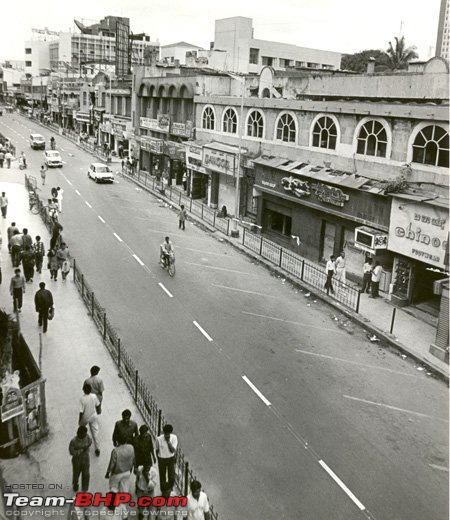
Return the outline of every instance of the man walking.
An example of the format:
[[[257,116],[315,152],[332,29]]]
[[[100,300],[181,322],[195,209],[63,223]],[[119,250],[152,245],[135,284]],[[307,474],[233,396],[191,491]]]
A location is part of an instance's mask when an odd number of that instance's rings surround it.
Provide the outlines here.
[[[5,156],[5,154],[2,148],[0,151],[0,168],[4,168],[3,167]]]
[[[337,258],[335,263],[335,267],[336,271],[335,280],[336,280],[343,283],[344,284],[346,283],[345,258],[345,252],[341,252],[341,253]]]
[[[46,175],[48,169],[47,165],[43,164],[40,169],[40,174],[43,186],[45,185]]]
[[[25,293],[25,279],[21,274],[21,270],[17,268],[14,272],[16,274],[11,278],[10,287],[10,292],[13,299],[13,306],[14,312],[21,312],[22,305],[23,301],[23,296]]]
[[[99,375],[100,367],[93,365],[90,370],[90,377],[85,380],[84,384],[90,384],[92,393],[96,395],[98,400],[100,404],[97,408],[98,415],[101,414],[101,406],[103,398],[104,386],[103,381]]]
[[[34,252],[29,245],[25,245],[20,255],[20,260],[21,258],[25,279],[26,282],[33,282],[34,271],[35,261]]]
[[[166,424],[163,429],[163,435],[158,436],[156,442],[156,450],[158,458],[158,464],[160,479],[160,484],[162,495],[166,497],[170,496],[170,491],[172,490],[175,480],[175,459],[178,442],[177,436],[173,432],[173,426],[169,424]]]
[[[8,246],[8,250],[11,254],[11,239],[15,231],[17,231],[17,234],[19,234],[19,230],[16,226],[16,222],[12,222],[10,226],[7,229]]]
[[[24,248],[28,246],[31,250],[33,244],[31,235],[28,234],[28,229],[26,228],[23,229],[22,240],[22,249],[26,249]]]
[[[86,426],[78,426],[77,434],[70,442],[69,447],[69,451],[72,456],[72,479],[73,489],[76,493],[79,489],[79,478],[81,473],[81,492],[88,492],[90,477],[90,458],[89,449],[92,443],[92,441],[88,434]]]
[[[105,478],[109,479],[109,485],[110,489],[116,488],[120,493],[129,493],[130,489],[130,475],[135,463],[134,447],[127,443],[125,438],[120,434],[117,438],[117,445],[111,452],[110,460]]]
[[[1,209],[2,217],[6,219],[8,204],[8,199],[5,192],[2,192],[0,198],[0,207]]]
[[[148,474],[153,462],[156,462],[156,456],[155,458],[153,443],[151,435],[150,435],[148,426],[144,424],[140,426],[139,430],[139,434],[134,440],[135,457],[136,461],[136,467],[143,466],[143,473]]]
[[[367,257],[363,267],[363,283],[361,291],[363,294],[364,292],[369,293],[371,284],[372,270],[372,258],[368,257]]]
[[[326,270],[327,278],[324,286],[327,291],[327,295],[330,291],[334,294],[334,289],[332,283],[332,279],[335,273],[335,256],[331,255],[329,260],[326,265]]]
[[[20,263],[20,255],[22,247],[22,236],[17,228],[15,229],[12,236],[10,240],[11,250],[11,258],[13,267],[18,267]]]
[[[187,215],[187,213],[184,205],[180,205],[180,210],[178,214],[179,222],[179,229],[185,230],[185,223]]]
[[[62,211],[62,203],[64,190],[58,186],[57,189],[57,196],[58,210],[60,214]]]
[[[198,480],[193,480],[190,485],[191,490],[187,498],[187,520],[210,520],[210,509],[208,500],[207,496],[201,489],[201,484]]]
[[[44,287],[46,287],[45,282],[40,282],[39,286],[40,288],[35,295],[35,308],[38,315],[38,325],[43,327],[43,333],[47,333],[48,320],[48,316],[50,308],[54,305],[52,293]]]
[[[43,260],[45,253],[45,248],[40,236],[36,236],[36,241],[34,245],[33,244],[33,249],[35,257],[35,262],[36,270],[40,275],[42,271]]]
[[[125,409],[122,413],[122,420],[117,421],[115,425],[112,438],[114,446],[117,446],[119,437],[125,438],[125,443],[133,445],[135,437],[137,437],[138,433],[137,423],[131,419],[131,410]]]
[[[79,425],[84,426],[90,425],[89,426],[95,448],[96,457],[100,455],[100,447],[98,435],[99,433],[99,425],[98,421],[97,408],[100,404],[95,394],[91,393],[91,386],[86,383],[83,386],[83,395],[80,400],[79,421]]]
[[[7,163],[7,168],[10,169],[11,165],[11,161],[13,157],[11,153],[8,149],[5,155],[6,165]]]
[[[378,261],[375,262],[375,266],[373,269],[371,278],[372,294],[368,297],[371,298],[378,298],[379,296],[379,286],[381,278],[382,271],[383,271],[382,267]]]

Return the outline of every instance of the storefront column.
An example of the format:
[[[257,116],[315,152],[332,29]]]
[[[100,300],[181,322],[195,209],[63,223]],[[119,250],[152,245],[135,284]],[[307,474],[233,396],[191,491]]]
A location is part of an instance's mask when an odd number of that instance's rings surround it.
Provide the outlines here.
[[[217,172],[212,171],[211,173],[210,182],[210,193],[208,197],[208,202],[210,207],[214,209],[218,209],[219,188],[219,184],[220,174]]]

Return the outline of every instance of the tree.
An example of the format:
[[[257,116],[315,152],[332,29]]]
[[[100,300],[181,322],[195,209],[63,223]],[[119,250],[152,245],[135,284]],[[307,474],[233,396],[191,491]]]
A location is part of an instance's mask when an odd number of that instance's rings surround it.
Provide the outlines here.
[[[405,38],[404,36],[400,37],[395,37],[395,45],[392,45],[392,42],[389,42],[389,46],[386,52],[388,59],[391,70],[397,70],[406,69],[409,61],[419,58],[415,46],[406,47]]]
[[[389,65],[387,55],[384,51],[377,49],[370,49],[368,50],[364,50],[360,52],[352,54],[344,54],[341,61],[341,70],[348,70],[360,73],[366,72],[367,68],[367,64],[371,58],[375,58],[375,72],[382,72],[388,69]]]

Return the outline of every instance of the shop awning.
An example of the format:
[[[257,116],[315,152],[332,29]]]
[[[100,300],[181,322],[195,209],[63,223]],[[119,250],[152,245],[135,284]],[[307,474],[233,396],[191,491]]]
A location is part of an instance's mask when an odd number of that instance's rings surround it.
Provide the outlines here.
[[[430,194],[410,194],[396,193],[391,196],[398,198],[405,200],[405,199],[415,203],[422,203],[440,207],[448,209],[449,207],[449,199],[439,196],[430,196]]]
[[[230,145],[225,144],[216,142],[212,142],[205,145],[204,144],[204,148],[208,148],[220,151],[234,154],[238,154],[239,152],[239,148],[238,146]],[[249,151],[245,148],[241,148],[241,154],[245,154]]]

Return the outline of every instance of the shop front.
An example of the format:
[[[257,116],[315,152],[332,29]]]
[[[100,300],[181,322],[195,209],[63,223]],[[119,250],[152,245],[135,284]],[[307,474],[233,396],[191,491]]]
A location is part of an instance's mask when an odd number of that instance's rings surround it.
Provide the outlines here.
[[[84,132],[88,134],[89,135],[93,135],[93,131],[91,115],[89,112],[85,112],[77,111],[75,114],[75,119],[77,123],[77,130],[80,134],[80,132]]]
[[[186,156],[185,160],[186,164],[186,193],[194,199],[201,199],[207,202],[208,198],[208,194],[209,176],[206,169],[202,165],[202,146],[191,142],[184,143]]]
[[[432,201],[424,202],[413,200],[408,196],[396,195],[392,200],[388,247],[395,255],[393,273],[392,299],[399,305],[415,305],[430,313],[438,315],[440,303],[440,295],[434,292],[435,283],[448,277],[448,207],[433,205]]]
[[[142,135],[140,138],[140,148],[139,157],[140,169],[143,171],[149,172],[154,175],[159,179],[164,171],[164,141],[161,139]]]
[[[117,156],[123,159],[124,155],[124,151],[128,151],[129,147],[128,132],[130,126],[127,121],[119,120],[117,118],[113,118],[111,122],[111,131],[112,135],[111,140],[111,145],[110,149]]]
[[[168,180],[170,184],[182,185],[184,174],[186,170],[185,155],[185,145],[180,143],[171,141],[164,141],[164,148],[165,162],[167,166],[166,170],[168,175]]]
[[[392,254],[387,253],[387,234],[389,222],[390,199],[376,192],[367,192],[364,188],[365,179],[360,180],[343,172],[338,176],[322,168],[296,162],[298,172],[283,169],[282,161],[275,162],[276,166],[263,159],[254,159],[255,181],[253,194],[256,199],[257,215],[257,224],[262,227],[262,232],[281,245],[294,250],[303,256],[315,262],[325,263],[332,254],[336,256],[345,251],[346,271],[348,277],[357,281],[362,280],[364,262],[368,256],[380,261],[388,273],[392,268]],[[373,234],[379,237],[379,243],[375,248],[371,242],[365,245],[358,242],[359,235],[357,229],[365,226]]]

